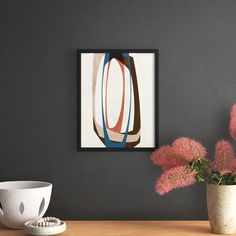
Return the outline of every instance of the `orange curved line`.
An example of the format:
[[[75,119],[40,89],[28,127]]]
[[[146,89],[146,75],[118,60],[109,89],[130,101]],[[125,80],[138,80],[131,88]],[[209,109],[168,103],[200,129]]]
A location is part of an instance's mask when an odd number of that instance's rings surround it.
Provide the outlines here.
[[[113,131],[117,132],[121,132],[122,125],[124,114],[124,109],[125,91],[125,77],[124,68],[125,68],[123,63],[118,60],[116,61],[119,63],[122,73],[123,84],[122,82],[123,87],[122,102],[121,109],[119,115],[119,117],[115,126],[111,128],[109,126],[107,111],[107,96],[108,80],[108,76],[110,68],[111,62],[109,60],[108,67],[106,75],[106,82],[105,99],[105,112],[106,124],[106,128],[107,128]]]
[[[106,124],[106,128],[109,129],[108,117],[107,112],[107,95],[108,81],[108,76],[110,68],[111,60],[108,62],[108,67],[106,75],[106,83],[105,98],[105,116],[106,122],[105,120]],[[103,94],[102,95],[103,97]]]
[[[111,127],[111,130],[117,132],[121,132],[122,125],[124,114],[124,109],[125,87],[125,77],[124,68],[124,64],[118,60],[117,60],[121,68],[123,81],[123,87],[122,102],[121,108],[118,120],[116,124],[112,129]]]

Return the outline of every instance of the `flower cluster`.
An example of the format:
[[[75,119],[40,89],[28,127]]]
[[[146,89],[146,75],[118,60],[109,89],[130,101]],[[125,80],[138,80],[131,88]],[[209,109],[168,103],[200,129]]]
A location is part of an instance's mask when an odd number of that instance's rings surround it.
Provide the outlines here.
[[[229,185],[236,184],[236,159],[233,147],[227,140],[221,140],[216,143],[215,150],[215,157],[213,161],[206,160],[207,152],[204,146],[197,141],[186,137],[179,137],[170,145],[162,145],[159,149],[155,150],[151,156],[151,159],[154,164],[160,166],[163,171],[162,175],[158,179],[155,188],[157,193],[163,195],[176,188],[189,186],[197,182],[203,182],[205,181],[209,183],[223,185]],[[236,141],[236,103],[232,108],[230,116],[230,122],[229,129],[231,137]]]
[[[236,104],[234,104],[231,111],[230,116],[230,122],[229,129],[231,137],[236,141]]]
[[[178,166],[168,170],[163,173],[158,180],[155,187],[157,192],[161,195],[167,193],[173,189],[176,188],[188,186],[193,184],[196,182],[195,175],[196,173],[189,167],[186,165],[182,165],[184,166]]]
[[[199,174],[196,168],[192,168],[193,163],[201,163],[205,158],[207,154],[205,147],[203,145],[196,141],[187,137],[180,137],[174,141],[172,145],[167,145],[163,146],[158,149],[152,154],[151,159],[155,165],[159,165],[163,169],[163,173],[157,181],[156,186],[156,191],[161,195],[167,193],[173,189],[176,188],[188,186],[195,183],[197,174]]]
[[[211,164],[211,169],[215,171],[218,171],[221,176],[229,173],[233,173],[234,171],[233,165],[232,165],[235,161],[236,160],[234,157],[234,151],[232,146],[228,141],[224,140],[221,140],[217,142],[215,149],[215,159]]]

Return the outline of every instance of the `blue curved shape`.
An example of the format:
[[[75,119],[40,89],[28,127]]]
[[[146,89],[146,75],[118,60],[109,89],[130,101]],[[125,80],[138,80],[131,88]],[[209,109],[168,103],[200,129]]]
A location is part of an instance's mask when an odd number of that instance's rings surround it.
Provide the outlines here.
[[[119,143],[111,141],[109,137],[105,123],[104,109],[103,106],[103,90],[104,76],[104,72],[106,64],[112,59],[112,57],[111,53],[105,53],[104,61],[103,65],[102,74],[102,80],[101,93],[101,97],[102,115],[102,120],[104,136],[105,146],[109,148],[124,148],[127,140],[128,135],[128,131],[130,122],[131,111],[132,99],[132,89],[133,89],[131,76],[131,72],[129,73],[130,85],[130,99],[129,112],[127,125],[124,137],[123,138],[122,142]],[[122,56],[127,58],[128,62],[129,68],[131,68],[130,63],[130,58],[129,53],[122,53]]]

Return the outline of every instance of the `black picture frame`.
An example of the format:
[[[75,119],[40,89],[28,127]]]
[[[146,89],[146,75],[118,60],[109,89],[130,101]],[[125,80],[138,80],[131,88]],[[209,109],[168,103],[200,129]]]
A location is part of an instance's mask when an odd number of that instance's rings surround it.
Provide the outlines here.
[[[111,151],[133,151],[131,152],[140,151],[152,151],[159,147],[159,142],[159,49],[77,49],[77,150],[78,152],[85,151],[106,151],[104,152]],[[155,102],[154,106],[155,112],[154,110],[155,129],[154,133],[155,137],[154,136],[155,142],[154,140],[155,145],[154,147],[122,148],[111,148],[103,147],[105,148],[97,147],[82,147],[81,144],[81,54],[84,53],[122,53],[120,52],[135,53],[153,53],[155,56],[155,72],[154,79],[155,89],[154,102]]]

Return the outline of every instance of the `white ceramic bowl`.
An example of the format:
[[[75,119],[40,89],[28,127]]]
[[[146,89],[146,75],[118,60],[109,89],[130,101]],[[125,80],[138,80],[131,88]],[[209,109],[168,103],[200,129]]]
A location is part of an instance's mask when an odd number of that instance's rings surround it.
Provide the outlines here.
[[[10,228],[20,229],[24,228],[24,223],[30,220],[35,220],[41,218],[45,213],[48,207],[50,200],[52,188],[52,184],[47,182],[35,181],[10,181],[6,182],[0,182],[0,222],[4,225]]]

